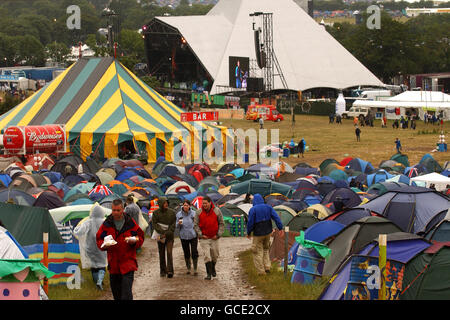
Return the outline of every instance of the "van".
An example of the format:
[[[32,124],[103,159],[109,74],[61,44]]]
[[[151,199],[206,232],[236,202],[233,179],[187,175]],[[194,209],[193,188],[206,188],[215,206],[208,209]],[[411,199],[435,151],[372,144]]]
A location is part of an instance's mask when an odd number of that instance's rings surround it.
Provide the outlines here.
[[[249,120],[258,121],[261,117],[265,120],[277,122],[284,120],[284,118],[278,111],[274,105],[250,105],[247,110],[246,119]]]
[[[365,90],[367,91],[362,91],[360,97],[359,95],[359,99],[374,100],[380,100],[380,98],[384,98],[389,97],[392,95],[391,90]]]
[[[361,107],[354,107],[356,106],[352,107],[347,111],[341,114],[344,119],[358,117],[358,118],[364,116],[364,117],[368,115],[369,111],[369,108]]]

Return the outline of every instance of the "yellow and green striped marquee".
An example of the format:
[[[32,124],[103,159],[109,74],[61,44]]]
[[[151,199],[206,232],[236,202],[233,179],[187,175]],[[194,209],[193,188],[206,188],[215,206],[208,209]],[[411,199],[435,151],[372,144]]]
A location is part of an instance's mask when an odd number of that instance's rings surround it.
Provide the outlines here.
[[[117,60],[111,57],[104,58],[83,58],[69,67],[58,77],[10,111],[0,116],[0,130],[12,126],[41,125],[50,124],[65,124],[70,150],[81,155],[84,159],[93,152],[102,155],[106,158],[118,157],[118,144],[128,140],[132,140],[138,150],[147,150],[149,162],[154,162],[163,150],[167,160],[171,160],[171,152],[174,147],[174,141],[170,139],[174,133],[176,137],[189,135],[193,138],[212,128],[219,128],[224,140],[227,128],[197,123],[193,125],[180,121],[181,109],[176,106],[147,85],[126,68]]]

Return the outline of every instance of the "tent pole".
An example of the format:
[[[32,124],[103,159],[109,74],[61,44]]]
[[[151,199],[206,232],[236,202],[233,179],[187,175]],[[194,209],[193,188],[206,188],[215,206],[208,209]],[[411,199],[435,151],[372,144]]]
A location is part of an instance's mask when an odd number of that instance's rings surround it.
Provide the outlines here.
[[[386,300],[386,256],[387,238],[386,234],[380,234],[379,237],[379,261],[380,279],[379,300]]]
[[[288,253],[289,245],[288,247],[289,231],[289,226],[285,226],[285,230],[284,228],[285,233],[285,237],[284,254],[284,275],[285,279],[287,277],[288,263]]]
[[[43,233],[43,263],[46,268],[48,268],[48,246],[49,234],[47,233]],[[44,283],[43,288],[46,294],[48,295],[48,279],[46,276],[44,279]]]

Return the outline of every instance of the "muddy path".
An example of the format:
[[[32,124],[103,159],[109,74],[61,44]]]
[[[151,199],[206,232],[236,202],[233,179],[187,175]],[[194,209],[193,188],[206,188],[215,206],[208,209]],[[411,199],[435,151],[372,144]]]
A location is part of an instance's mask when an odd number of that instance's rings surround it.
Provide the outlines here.
[[[256,300],[264,298],[250,286],[245,277],[238,256],[240,252],[250,249],[252,241],[244,237],[225,237],[220,239],[219,248],[220,255],[216,267],[217,277],[210,281],[204,279],[206,272],[203,260],[203,254],[199,245],[199,255],[198,275],[186,275],[186,268],[181,244],[179,239],[175,239],[173,251],[174,278],[161,278],[159,274],[159,259],[156,241],[146,237],[142,250],[138,257],[138,270],[135,274],[133,286],[133,294],[134,300]],[[104,299],[112,300],[112,295],[109,287],[105,287],[106,293]]]

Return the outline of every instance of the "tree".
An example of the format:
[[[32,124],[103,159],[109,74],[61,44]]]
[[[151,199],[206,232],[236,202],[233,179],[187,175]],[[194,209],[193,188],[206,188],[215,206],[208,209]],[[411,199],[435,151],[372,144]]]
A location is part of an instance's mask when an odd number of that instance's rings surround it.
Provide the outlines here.
[[[66,63],[67,58],[71,52],[69,48],[63,43],[52,42],[46,46],[46,57],[52,59],[52,61],[60,63]]]
[[[99,37],[98,40],[95,34],[89,34],[85,42],[87,46],[88,46],[95,52],[95,56],[98,57],[104,57],[110,55],[111,52],[106,43],[106,39],[103,37]]]
[[[37,66],[37,67],[45,65],[45,54],[44,47],[37,38],[33,36],[27,35],[25,36],[14,37],[17,44],[17,49],[18,55],[17,62],[28,65]]]

